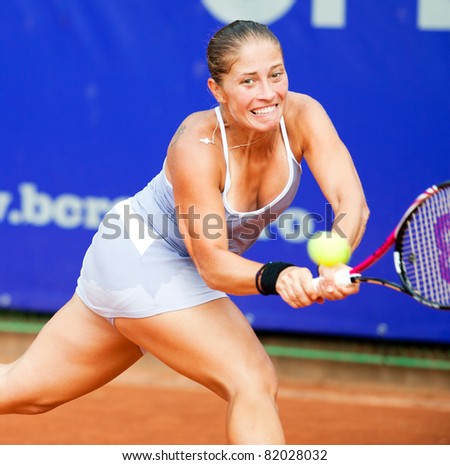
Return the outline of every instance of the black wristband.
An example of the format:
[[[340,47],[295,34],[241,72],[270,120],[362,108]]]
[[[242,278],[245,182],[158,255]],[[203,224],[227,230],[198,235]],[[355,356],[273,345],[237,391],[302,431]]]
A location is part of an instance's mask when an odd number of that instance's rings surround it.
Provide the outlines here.
[[[289,263],[283,262],[268,262],[260,268],[256,275],[255,279],[256,283],[256,287],[259,293],[263,295],[278,295],[278,292],[276,290],[276,283],[279,275],[283,270],[287,268],[295,265]]]

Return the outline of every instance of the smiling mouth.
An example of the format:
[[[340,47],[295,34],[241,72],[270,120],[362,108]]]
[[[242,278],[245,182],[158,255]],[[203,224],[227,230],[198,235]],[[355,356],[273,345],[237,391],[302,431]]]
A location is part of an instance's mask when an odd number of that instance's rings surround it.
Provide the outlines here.
[[[252,110],[250,111],[255,115],[265,115],[269,113],[270,113],[276,109],[278,105],[276,103],[275,105],[267,106],[265,107]]]

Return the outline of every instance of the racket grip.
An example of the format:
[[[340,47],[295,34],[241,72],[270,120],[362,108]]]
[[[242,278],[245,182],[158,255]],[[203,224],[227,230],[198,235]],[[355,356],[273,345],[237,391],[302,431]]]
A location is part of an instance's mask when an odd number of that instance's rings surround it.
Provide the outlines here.
[[[352,284],[351,273],[350,275],[350,270],[344,269],[336,272],[335,277],[335,284],[339,286],[347,286],[351,284]],[[323,281],[324,278],[320,277],[317,277],[313,279],[313,284],[316,291],[318,291],[320,281]]]

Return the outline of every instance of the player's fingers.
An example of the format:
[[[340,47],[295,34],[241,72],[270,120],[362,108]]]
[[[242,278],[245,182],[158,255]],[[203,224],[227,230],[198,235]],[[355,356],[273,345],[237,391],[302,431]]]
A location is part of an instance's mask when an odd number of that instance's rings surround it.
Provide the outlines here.
[[[291,279],[291,272],[293,267],[288,267],[280,273],[277,279],[276,284],[276,290],[279,295],[286,303],[292,307],[297,308],[296,297],[294,293],[292,292],[291,287],[292,287],[290,283]]]
[[[344,286],[340,286],[340,289],[342,293],[346,296],[352,295],[358,293],[359,291],[360,286],[359,283],[355,283],[348,285]]]
[[[319,303],[323,300],[313,285],[311,272],[307,268],[291,267],[283,271],[280,275],[277,281],[277,290],[281,297],[290,305],[296,308],[308,306],[315,302],[319,299]]]
[[[313,279],[311,273],[307,276],[299,283],[304,294],[313,302],[319,301],[323,301],[323,296],[319,288],[315,285],[314,284]]]
[[[359,285],[357,284],[344,285],[336,284],[336,276],[344,271],[350,271],[351,268],[345,265],[338,265],[334,267],[324,267],[322,266],[319,268],[322,279],[319,287],[324,298],[328,300],[338,300],[359,292]]]
[[[323,297],[327,300],[339,300],[356,293],[359,291],[359,284],[341,285],[336,285],[334,282],[330,283],[324,280],[320,284],[320,290]]]
[[[310,305],[317,302],[319,303],[323,303],[323,297],[318,287],[314,284],[312,275],[309,269],[305,268],[298,274],[295,283],[295,293],[305,306]]]
[[[310,305],[315,301],[311,300],[304,292],[293,291],[295,290],[293,289],[288,292],[280,292],[280,296],[282,297],[284,301],[294,308],[302,308]]]

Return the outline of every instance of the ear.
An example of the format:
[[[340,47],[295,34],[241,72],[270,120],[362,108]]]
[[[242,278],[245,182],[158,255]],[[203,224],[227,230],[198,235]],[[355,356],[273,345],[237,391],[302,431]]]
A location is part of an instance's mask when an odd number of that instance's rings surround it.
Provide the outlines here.
[[[208,78],[207,84],[209,89],[213,95],[216,100],[220,103],[224,103],[223,91],[222,87],[218,84],[216,82],[213,78]]]

